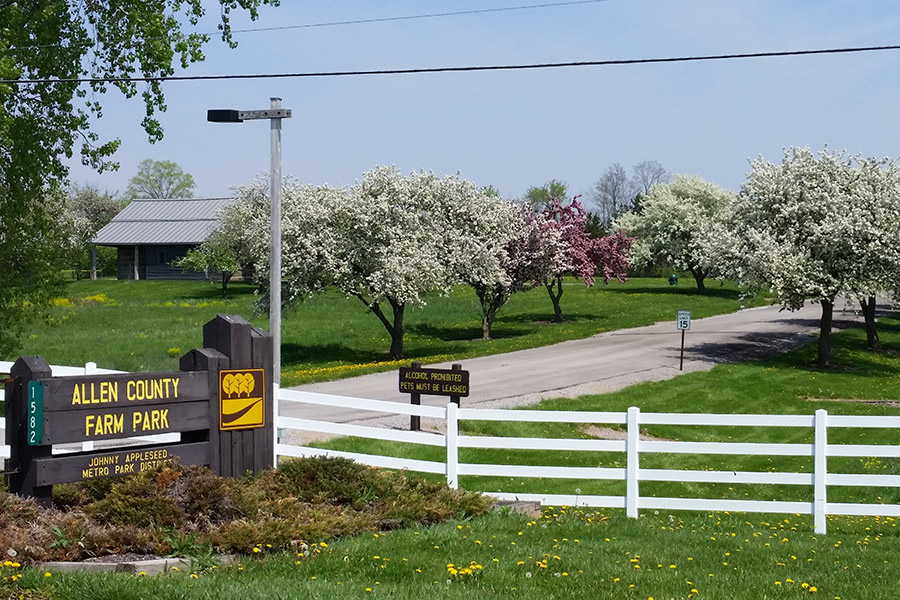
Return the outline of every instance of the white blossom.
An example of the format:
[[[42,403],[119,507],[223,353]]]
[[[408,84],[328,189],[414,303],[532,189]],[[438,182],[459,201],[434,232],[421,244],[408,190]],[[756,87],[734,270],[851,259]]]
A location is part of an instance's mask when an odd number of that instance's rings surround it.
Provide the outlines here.
[[[705,251],[705,239],[722,230],[725,217],[734,200],[734,194],[696,176],[677,174],[670,183],[654,185],[642,199],[640,212],[630,212],[623,215],[612,224],[611,231],[621,230],[636,238],[631,248],[630,260],[632,265],[647,264],[661,259],[674,268],[692,272],[699,287],[703,287],[703,280],[707,275],[716,273],[715,264],[710,261]]]

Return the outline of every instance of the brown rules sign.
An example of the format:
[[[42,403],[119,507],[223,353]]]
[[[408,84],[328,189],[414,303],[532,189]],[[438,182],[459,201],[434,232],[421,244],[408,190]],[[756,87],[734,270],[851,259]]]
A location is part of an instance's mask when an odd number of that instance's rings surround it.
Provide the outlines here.
[[[469,372],[461,370],[414,368],[400,367],[399,372],[399,391],[403,393],[422,394],[467,397],[469,393]]]

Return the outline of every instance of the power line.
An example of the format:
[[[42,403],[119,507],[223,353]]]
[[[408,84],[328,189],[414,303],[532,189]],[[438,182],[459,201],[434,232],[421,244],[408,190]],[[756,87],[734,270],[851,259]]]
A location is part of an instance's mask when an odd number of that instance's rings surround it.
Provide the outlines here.
[[[265,32],[271,31],[325,27],[377,23],[434,18],[514,11],[544,8],[548,8],[605,2],[611,0],[574,0],[569,1],[506,7],[447,12],[389,17],[351,20],[294,25],[239,29],[232,30],[232,33]]]
[[[320,28],[338,26],[369,24],[460,16],[493,13],[560,7],[607,2],[612,0],[571,0],[567,1],[494,8],[410,15],[314,23],[278,26],[235,29],[230,30],[232,34],[243,33],[269,32],[273,31]],[[12,50],[19,50],[41,48],[61,47],[65,44],[57,44],[29,45],[9,47]],[[222,31],[209,31],[207,32],[199,32],[200,35],[218,35]],[[94,43],[85,43],[83,47],[90,47]]]
[[[395,75],[458,72],[501,71],[622,65],[657,64],[759,58],[841,54],[893,50],[900,50],[900,45],[856,47],[808,50],[763,52],[677,57],[629,59],[505,65],[471,66],[371,70],[254,74],[172,76],[126,77],[72,78],[40,79],[0,79],[0,84],[14,84],[27,85],[53,83],[92,83],[149,82],[269,79]]]

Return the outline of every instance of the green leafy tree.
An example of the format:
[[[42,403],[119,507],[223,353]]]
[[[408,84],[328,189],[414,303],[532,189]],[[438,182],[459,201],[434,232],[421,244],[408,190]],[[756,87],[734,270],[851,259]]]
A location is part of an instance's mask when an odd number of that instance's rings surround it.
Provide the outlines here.
[[[199,0],[156,0],[120,2],[84,2],[77,0],[0,0],[0,252],[0,338],[0,353],[9,355],[24,318],[53,292],[63,232],[59,230],[58,204],[47,201],[61,190],[68,174],[66,159],[80,150],[82,162],[101,171],[118,166],[110,160],[119,145],[119,140],[102,140],[92,129],[94,119],[101,117],[101,96],[113,86],[130,99],[140,93],[147,112],[142,124],[152,142],[161,139],[163,131],[155,115],[166,108],[160,80],[138,84],[129,77],[163,78],[203,58],[202,49],[209,36],[185,30],[197,25],[205,7]],[[232,44],[229,16],[233,10],[245,8],[254,19],[261,4],[277,5],[279,0],[219,0],[221,38]],[[76,80],[92,77],[94,83],[82,84]]]
[[[63,286],[62,269],[66,265],[67,248],[58,241],[65,238],[66,232],[62,226],[62,204],[59,194],[38,198],[16,198],[11,195],[7,186],[0,184],[0,356],[11,359],[15,350],[19,347],[25,324],[43,312],[49,301],[59,294]]]
[[[534,210],[539,212],[548,208],[552,205],[553,199],[564,198],[568,196],[568,185],[560,180],[552,179],[541,186],[533,186],[528,189],[525,194],[525,200]]]
[[[137,173],[130,179],[126,194],[129,199],[142,198],[160,199],[181,198],[192,198],[194,193],[195,184],[193,177],[173,161],[157,161],[150,159],[145,159],[139,164]]]

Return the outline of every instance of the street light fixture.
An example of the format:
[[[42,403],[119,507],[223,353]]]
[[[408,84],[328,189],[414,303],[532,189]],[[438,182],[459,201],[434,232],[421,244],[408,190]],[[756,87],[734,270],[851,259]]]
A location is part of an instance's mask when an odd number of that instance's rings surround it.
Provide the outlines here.
[[[291,117],[291,109],[282,108],[281,98],[270,98],[271,104],[269,109],[258,110],[208,109],[207,120],[212,122],[240,123],[246,120],[270,119],[271,140],[270,145],[270,198],[271,202],[270,223],[270,296],[269,300],[270,330],[273,337],[274,355],[273,381],[276,386],[280,386],[281,365],[281,217],[282,191],[282,169],[281,146],[282,119]]]

